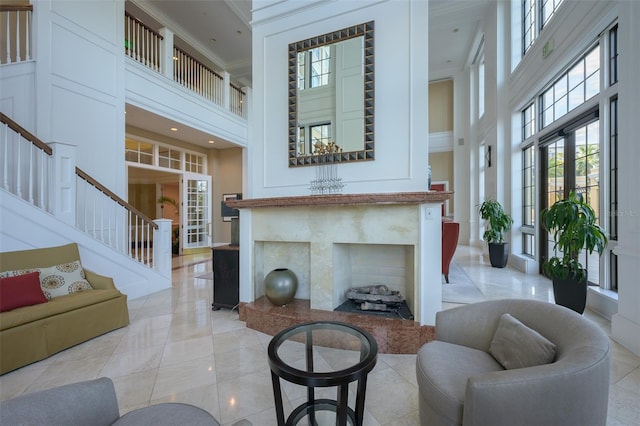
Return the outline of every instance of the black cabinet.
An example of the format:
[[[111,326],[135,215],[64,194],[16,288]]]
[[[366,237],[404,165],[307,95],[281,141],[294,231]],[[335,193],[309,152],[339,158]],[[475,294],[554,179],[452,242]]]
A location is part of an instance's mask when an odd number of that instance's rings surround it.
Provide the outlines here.
[[[237,306],[239,302],[239,246],[224,245],[226,246],[212,247],[213,275],[214,279],[213,284],[213,298],[212,309],[217,310],[222,307],[231,309]]]

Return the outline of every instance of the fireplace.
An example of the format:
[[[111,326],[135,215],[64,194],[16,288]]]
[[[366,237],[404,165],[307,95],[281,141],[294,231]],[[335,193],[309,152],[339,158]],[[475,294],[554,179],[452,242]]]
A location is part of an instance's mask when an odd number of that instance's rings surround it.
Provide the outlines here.
[[[228,202],[231,207],[241,209],[241,282],[240,297],[242,302],[252,302],[264,296],[264,278],[271,269],[286,267],[298,275],[298,290],[295,299],[308,300],[311,310],[332,311],[346,300],[345,291],[352,287],[380,282],[405,295],[409,308],[419,324],[433,324],[436,312],[441,309],[441,234],[440,203],[450,197],[451,193],[433,192],[410,193],[335,195],[236,200]]]

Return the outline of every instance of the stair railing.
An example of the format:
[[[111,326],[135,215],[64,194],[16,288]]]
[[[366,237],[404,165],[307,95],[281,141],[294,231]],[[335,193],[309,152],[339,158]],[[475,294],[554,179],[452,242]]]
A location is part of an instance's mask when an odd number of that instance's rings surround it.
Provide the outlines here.
[[[150,267],[164,262],[154,261],[153,243],[155,231],[159,229],[158,224],[76,166],[75,192],[74,190],[76,211],[71,221],[80,230],[118,251]],[[2,188],[37,207],[56,216],[56,209],[52,204],[53,194],[59,182],[54,178],[55,160],[53,149],[14,121],[5,114],[0,112],[0,176]],[[170,253],[169,245],[166,251]]]
[[[76,191],[77,196],[76,227],[120,252],[125,253],[140,262],[148,265],[152,265],[153,255],[153,231],[158,229],[158,225],[151,219],[97,181],[81,169],[76,167],[76,174],[77,178]]]
[[[46,211],[51,212],[48,187],[52,153],[52,148],[0,111],[0,150],[2,157],[0,164],[1,185],[3,189]]]

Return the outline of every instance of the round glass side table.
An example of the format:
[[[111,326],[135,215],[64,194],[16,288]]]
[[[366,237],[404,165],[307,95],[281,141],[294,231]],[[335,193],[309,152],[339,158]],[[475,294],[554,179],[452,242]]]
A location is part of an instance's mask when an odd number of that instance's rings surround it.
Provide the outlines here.
[[[359,328],[346,323],[327,321],[319,321],[296,325],[282,331],[273,337],[268,348],[268,355],[272,378],[277,420],[279,426],[294,425],[306,417],[311,425],[319,424],[318,416],[325,418],[327,413],[335,418],[335,424],[340,426],[348,424],[362,426],[363,420],[367,374],[376,366],[378,345],[370,334]],[[280,379],[307,387],[307,400],[294,409],[285,422]],[[316,399],[314,388],[337,387],[337,396],[336,400],[326,398]],[[355,410],[348,406],[349,383],[357,381]]]

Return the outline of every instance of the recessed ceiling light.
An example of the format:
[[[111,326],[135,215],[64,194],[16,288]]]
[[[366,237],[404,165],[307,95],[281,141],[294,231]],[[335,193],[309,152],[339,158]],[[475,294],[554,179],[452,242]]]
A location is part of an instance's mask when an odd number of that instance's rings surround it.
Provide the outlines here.
[[[214,144],[215,143],[214,140],[209,140],[208,143],[210,144]]]
[[[170,131],[176,132],[179,130],[175,127],[173,127],[169,129],[172,130]]]
[[[242,32],[241,30],[237,30],[236,32],[239,36],[240,34],[241,36]]]
[[[210,42],[215,43],[217,40],[214,38],[210,38]]]
[[[459,30],[459,28],[454,28],[453,31],[455,33],[457,33]]]

